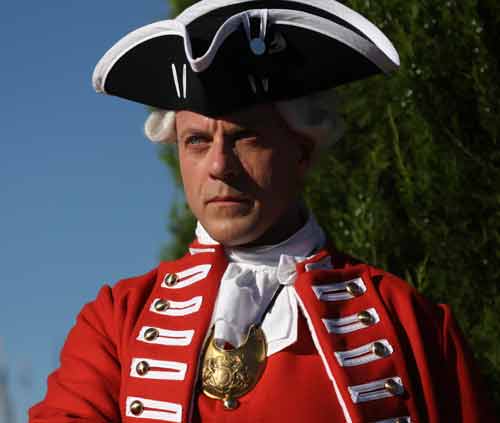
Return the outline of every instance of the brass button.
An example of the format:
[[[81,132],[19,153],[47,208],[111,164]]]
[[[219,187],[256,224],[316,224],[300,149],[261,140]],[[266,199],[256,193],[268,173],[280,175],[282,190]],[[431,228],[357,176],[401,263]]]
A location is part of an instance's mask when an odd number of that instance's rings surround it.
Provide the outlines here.
[[[377,342],[379,341],[373,343],[371,349],[372,353],[379,357],[383,357],[387,356],[389,352],[387,347],[381,342]]]
[[[384,388],[392,394],[398,396],[403,394],[404,390],[403,386],[393,379],[389,379],[384,383]]]
[[[144,333],[144,338],[148,341],[154,341],[159,335],[159,331],[155,328],[148,328]]]
[[[177,283],[178,279],[178,278],[177,274],[173,273],[169,273],[165,275],[164,281],[165,285],[170,287],[175,285]]]
[[[375,320],[371,313],[369,313],[369,312],[365,310],[360,312],[357,315],[358,320],[363,324],[365,325],[369,325],[373,324]]]
[[[137,372],[140,376],[144,376],[150,369],[149,363],[145,361],[141,361],[137,364],[136,369]]]
[[[351,282],[347,284],[346,289],[348,293],[355,297],[361,296],[363,293],[363,292],[360,286],[353,282]]]
[[[162,312],[169,309],[170,307],[170,302],[164,299],[159,299],[155,302],[154,307],[154,309],[159,312]]]
[[[130,405],[130,410],[133,415],[137,416],[143,413],[144,407],[142,403],[142,402],[135,400],[137,401],[133,401]]]
[[[233,410],[237,408],[239,405],[239,401],[233,398],[225,398],[223,401],[224,408],[229,410]]]

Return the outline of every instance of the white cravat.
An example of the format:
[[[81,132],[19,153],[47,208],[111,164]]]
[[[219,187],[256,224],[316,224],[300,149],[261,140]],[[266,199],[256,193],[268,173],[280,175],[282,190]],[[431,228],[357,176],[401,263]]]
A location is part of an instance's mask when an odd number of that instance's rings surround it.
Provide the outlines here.
[[[215,324],[214,337],[218,342],[228,342],[236,347],[241,345],[251,325],[260,321],[279,285],[285,285],[277,297],[273,307],[267,313],[262,323],[262,327],[268,343],[268,355],[273,354],[294,343],[297,338],[297,324],[298,314],[297,303],[293,290],[296,277],[296,264],[323,246],[325,242],[324,232],[310,213],[307,223],[298,231],[288,239],[276,245],[245,248],[224,248],[230,262],[222,278],[212,320]],[[199,243],[207,245],[217,244],[198,221],[196,232]]]

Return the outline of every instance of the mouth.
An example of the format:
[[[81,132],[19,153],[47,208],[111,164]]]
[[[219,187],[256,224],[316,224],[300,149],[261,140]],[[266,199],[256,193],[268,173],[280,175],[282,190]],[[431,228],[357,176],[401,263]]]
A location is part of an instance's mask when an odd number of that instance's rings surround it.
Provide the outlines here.
[[[216,196],[211,198],[205,203],[210,204],[214,204],[222,206],[226,205],[228,206],[232,205],[236,205],[247,204],[251,201],[247,198],[239,196]]]

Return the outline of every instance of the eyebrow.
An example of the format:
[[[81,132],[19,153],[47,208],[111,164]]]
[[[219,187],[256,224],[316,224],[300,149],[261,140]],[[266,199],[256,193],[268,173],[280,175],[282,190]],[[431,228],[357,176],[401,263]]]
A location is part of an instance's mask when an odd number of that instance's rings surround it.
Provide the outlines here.
[[[232,140],[238,139],[238,137],[247,136],[255,136],[257,135],[256,131],[250,128],[236,126],[224,132],[224,135]],[[178,135],[180,139],[184,138],[188,134],[193,134],[207,136],[212,136],[211,132],[205,129],[203,129],[193,126],[189,126],[181,131]]]
[[[183,137],[187,134],[206,135],[210,135],[210,132],[204,129],[202,129],[194,127],[188,127],[184,129],[179,133],[177,134],[178,136],[178,138],[185,138]]]
[[[236,128],[233,130],[231,130],[224,134],[228,137],[233,141],[236,140],[240,138],[252,136],[257,136],[257,132],[249,128]]]

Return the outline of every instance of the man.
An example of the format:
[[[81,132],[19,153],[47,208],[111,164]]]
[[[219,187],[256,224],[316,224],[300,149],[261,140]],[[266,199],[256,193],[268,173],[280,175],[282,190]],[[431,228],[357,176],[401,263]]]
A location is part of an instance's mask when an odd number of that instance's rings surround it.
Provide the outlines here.
[[[459,422],[491,421],[473,364],[448,307],[432,305],[399,278],[337,252],[301,201],[300,192],[307,171],[327,138],[324,130],[340,130],[339,119],[324,104],[330,87],[398,68],[398,55],[384,35],[361,16],[334,1],[205,1],[198,3],[177,18],[141,28],[122,39],[100,61],[93,76],[97,90],[157,107],[146,123],[146,132],[153,141],[176,142],[186,199],[198,222],[195,239],[183,259],[162,263],[148,274],[103,287],[95,301],[84,307],[62,351],[60,368],[49,377],[47,397],[30,410],[30,422],[170,421],[174,422],[241,421],[334,422]]]

